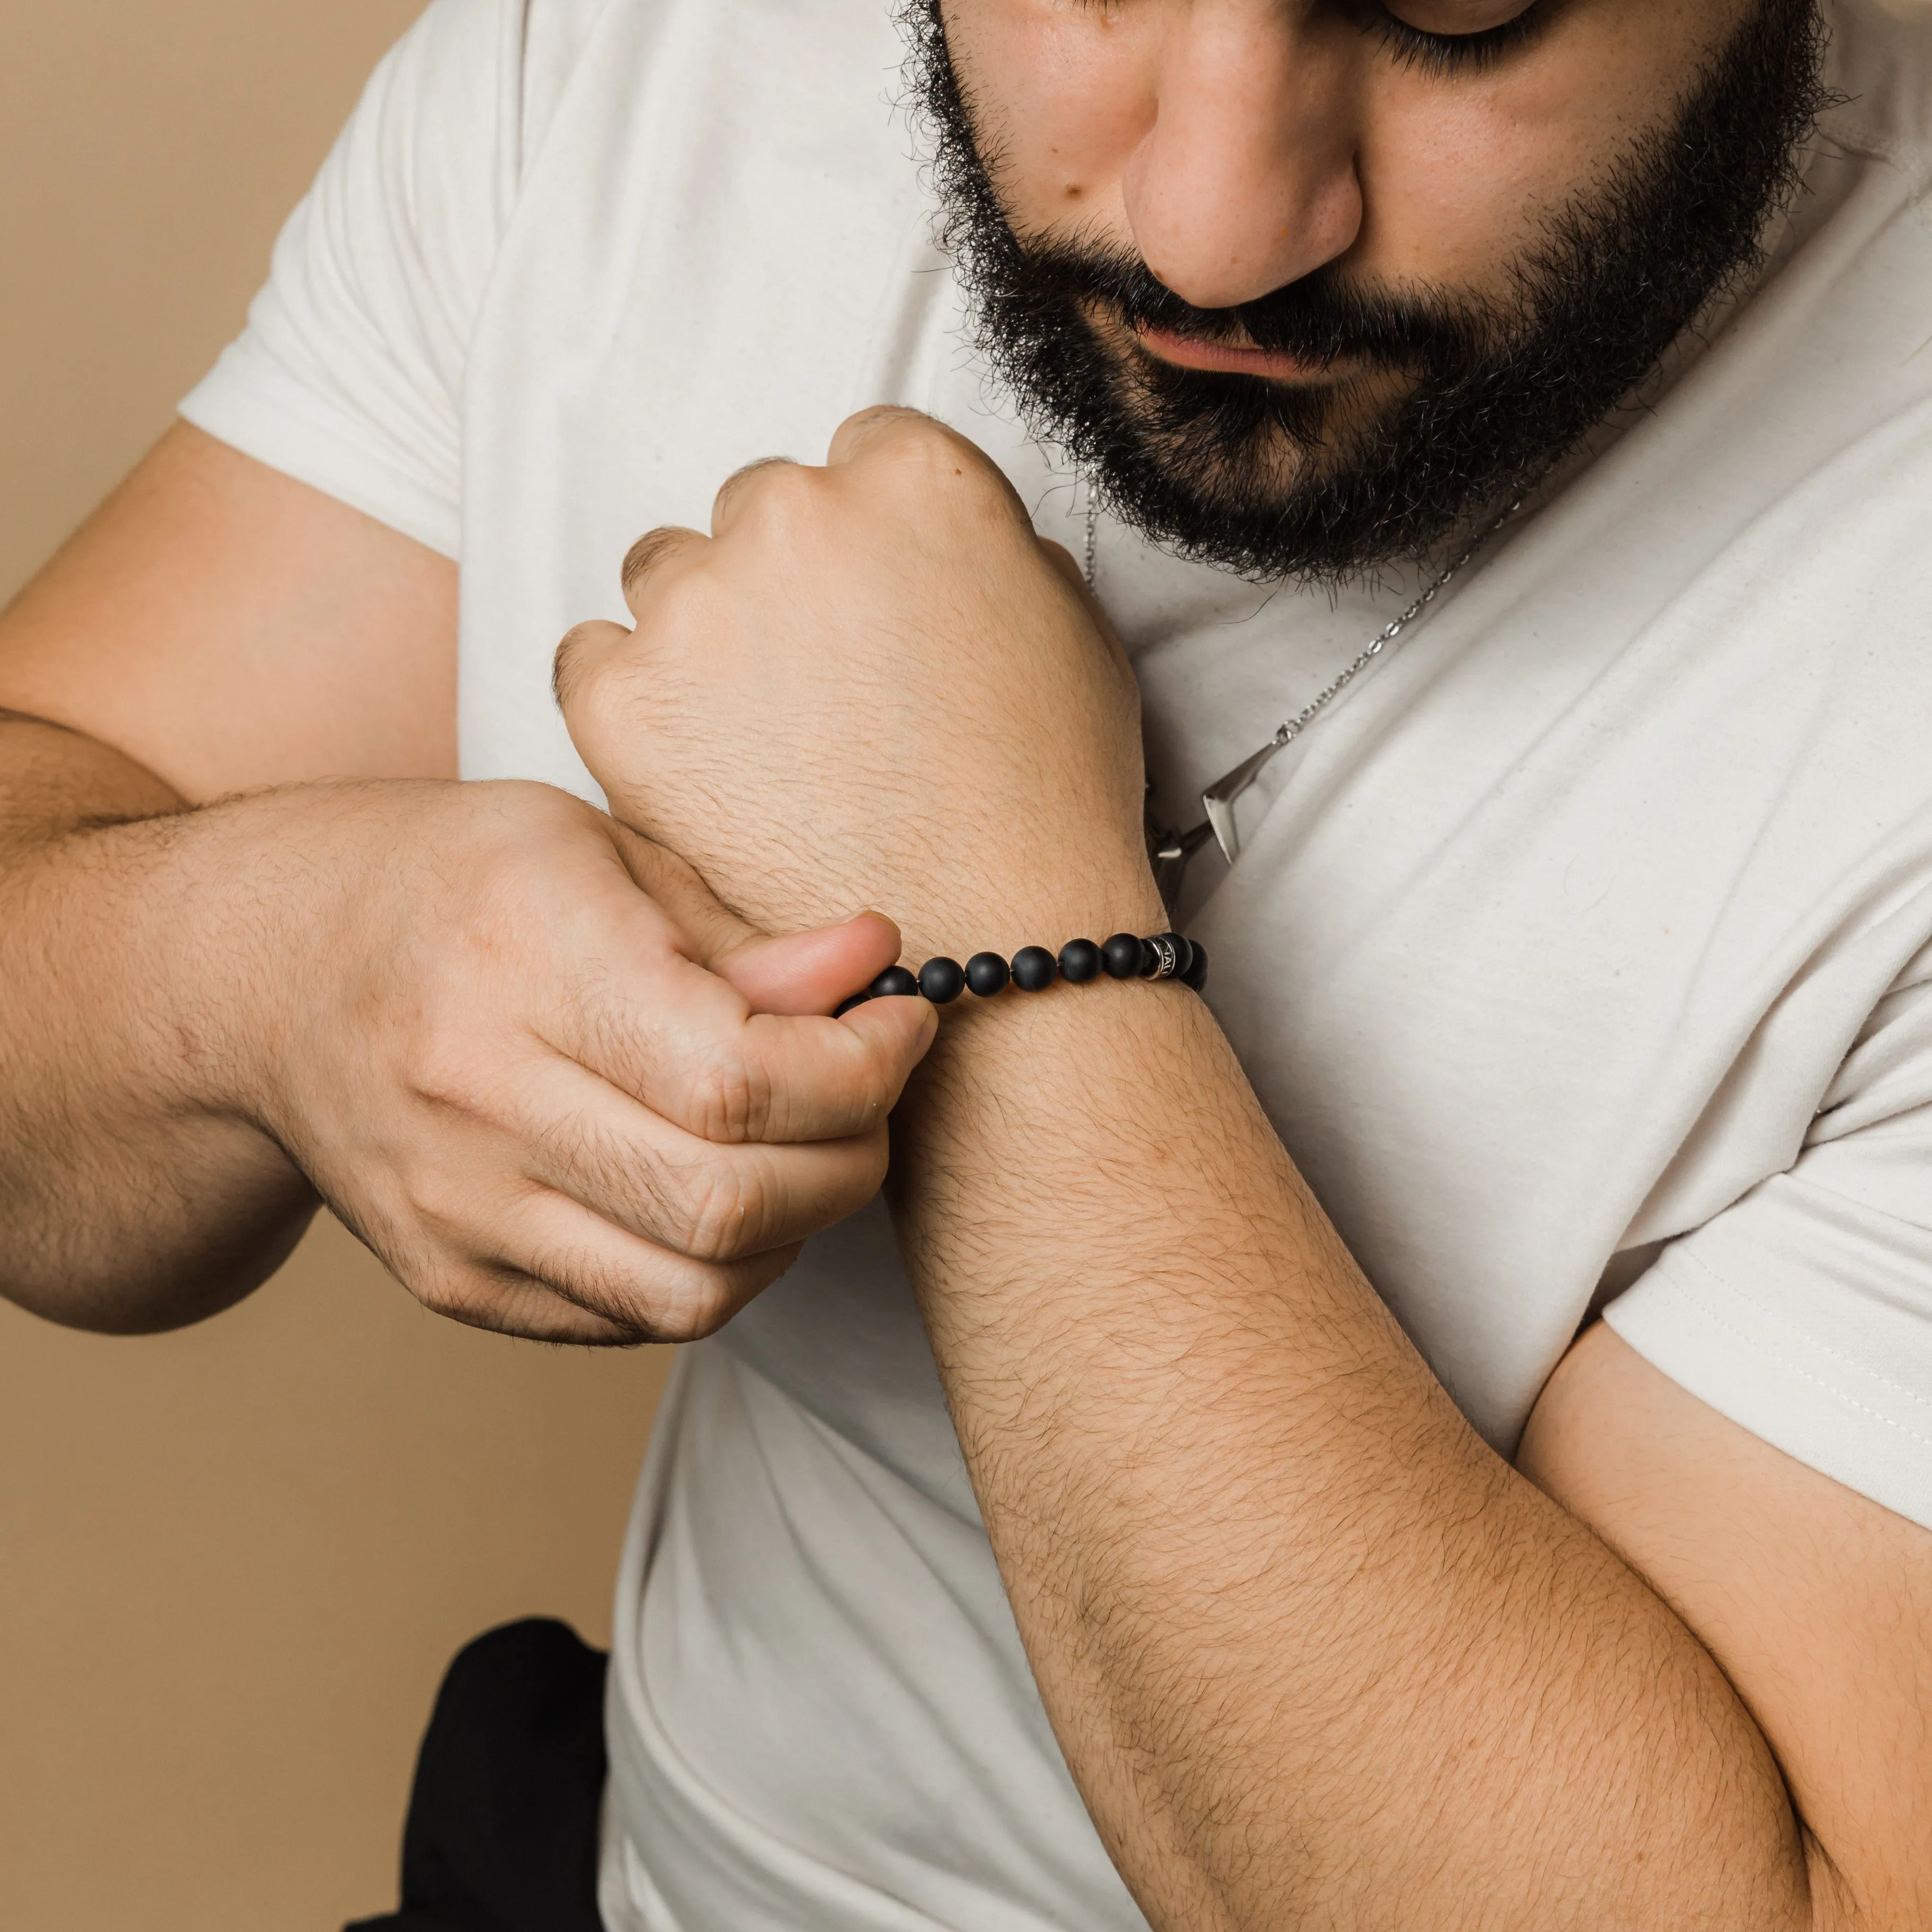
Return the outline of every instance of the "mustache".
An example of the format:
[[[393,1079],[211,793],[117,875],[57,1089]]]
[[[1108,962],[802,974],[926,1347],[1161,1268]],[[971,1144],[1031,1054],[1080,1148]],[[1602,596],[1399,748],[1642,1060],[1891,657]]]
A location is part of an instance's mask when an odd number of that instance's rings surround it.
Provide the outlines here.
[[[1218,346],[1249,346],[1320,366],[1359,357],[1421,372],[1468,368],[1494,339],[1497,317],[1473,304],[1427,294],[1401,293],[1346,280],[1330,264],[1250,302],[1220,309],[1196,307],[1164,285],[1131,249],[1012,238],[1024,282],[1044,302],[1097,308],[1133,329],[1170,332]]]

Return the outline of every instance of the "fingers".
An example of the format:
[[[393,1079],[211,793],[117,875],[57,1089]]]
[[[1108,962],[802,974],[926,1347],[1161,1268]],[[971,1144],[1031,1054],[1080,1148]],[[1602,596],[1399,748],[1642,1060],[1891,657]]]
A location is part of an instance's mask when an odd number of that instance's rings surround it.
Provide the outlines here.
[[[706,1141],[787,1142],[841,1138],[868,1132],[890,1114],[912,1070],[932,1045],[938,1022],[937,1010],[922,999],[870,1001],[841,1019],[752,1015],[726,1050],[698,1060],[685,1072],[676,1094],[664,1095],[658,1109]]]
[[[922,412],[901,406],[880,404],[860,411],[846,418],[835,433],[828,450],[828,466],[851,462],[866,452],[898,440],[931,435],[952,438],[968,449],[973,447]]]
[[[634,617],[640,615],[646,592],[653,580],[664,576],[677,562],[704,549],[710,540],[699,532],[679,526],[663,526],[649,532],[638,539],[626,555],[621,569],[621,583],[626,600]]]
[[[890,921],[868,913],[832,927],[773,940],[720,904],[696,871],[676,854],[602,816],[610,873],[618,882],[614,900],[594,876],[574,896],[576,942],[607,962],[596,971],[555,980],[530,1024],[548,1047],[690,1132],[720,1142],[836,1139],[871,1130],[890,1109],[932,1038],[938,1016],[928,1003],[915,999],[874,1001],[836,1021],[831,1010],[898,956],[899,935]],[[448,1051],[417,1070],[417,1086],[460,1116],[490,1116],[497,1110],[502,1084],[459,1030]]]
[[[712,515],[712,533],[715,538],[725,536],[736,514],[754,485],[761,472],[778,468],[789,469],[799,467],[790,458],[776,456],[764,458],[744,466],[727,478],[714,499]]]
[[[529,1069],[520,1078],[514,1109],[503,1122],[525,1151],[519,1160],[526,1178],[575,1201],[602,1220],[678,1255],[704,1262],[734,1262],[802,1240],[856,1211],[872,1198],[884,1181],[888,1154],[884,1115],[857,1136],[794,1144],[710,1142],[680,1128],[578,1067],[554,1060]]]
[[[869,486],[880,506],[902,512],[910,505],[926,517],[964,514],[983,528],[987,520],[1033,536],[1030,516],[1006,474],[970,440],[920,412],[885,404],[862,411],[842,423],[829,448],[826,476]]]
[[[687,1340],[710,1331],[783,1270],[804,1239],[854,1213],[876,1194],[885,1174],[889,1148],[883,1118],[861,1136],[796,1145],[712,1144],[679,1129],[572,1062],[545,1054],[500,1070],[490,1096],[474,1094],[456,1131],[463,1157],[419,1165],[377,1224],[393,1236],[376,1244],[428,1306],[476,1325],[560,1341],[616,1346],[641,1340]]]
[[[634,634],[620,626],[604,621],[590,621],[576,626],[566,635],[554,655],[552,692],[559,708],[568,715],[582,685],[597,668],[632,646]],[[650,591],[682,559],[690,558],[711,541],[700,532],[678,526],[663,526],[646,533],[633,544],[622,563],[621,582],[625,599],[634,619],[640,617]]]
[[[551,683],[554,700],[568,719],[580,691],[596,670],[622,653],[630,646],[633,634],[620,626],[602,620],[580,624],[567,633],[554,652]]]
[[[446,1264],[414,1286],[418,1298],[434,1311],[476,1327],[542,1340],[607,1346],[693,1340],[713,1332],[784,1270],[797,1256],[797,1245],[725,1262],[710,1262],[677,1254],[614,1225],[563,1195],[538,1186],[499,1208],[487,1249]]]
[[[898,928],[884,916],[867,911],[839,926],[776,938],[758,935],[733,946],[711,950],[704,962],[743,995],[754,1012],[772,1015],[829,1014],[844,1000],[863,988],[899,957],[901,941]]]
[[[665,913],[689,944],[688,956],[736,988],[752,1012],[778,1015],[828,1014],[898,958],[902,940],[896,925],[881,914],[868,910],[840,925],[776,938],[758,931],[718,901],[695,868],[668,848],[614,822],[610,830],[633,882]]]
[[[447,1268],[430,1282],[410,1284],[412,1293],[432,1312],[480,1330],[562,1346],[616,1348],[634,1347],[657,1337],[628,1323],[615,1322],[560,1293],[542,1281],[505,1264],[472,1262]]]
[[[620,858],[634,884],[667,916],[674,930],[670,937],[684,956],[715,970],[715,962],[766,937],[718,899],[696,868],[668,847],[613,820],[609,827]],[[814,1006],[788,1009],[790,1010],[820,1010]]]
[[[972,442],[920,411],[883,404],[856,413],[842,424],[829,447],[827,466],[834,469],[901,449],[938,473],[988,484],[1008,508],[1027,521],[1020,500],[1002,472]],[[684,566],[694,562],[712,540],[724,538],[740,519],[764,478],[773,471],[800,470],[790,458],[770,457],[746,465],[727,478],[713,500],[711,537],[682,526],[660,526],[639,537],[624,559],[620,578],[626,604],[634,619],[642,620],[649,598]],[[560,706],[565,710],[589,664],[615,652],[625,634],[619,626],[595,622],[577,627],[558,649],[552,682]]]
[[[745,992],[699,964],[661,907],[640,897],[608,964],[559,982],[529,1023],[542,1043],[692,1134],[720,1143],[837,1139],[869,1131],[890,1112],[932,1038],[937,1012],[920,999],[872,1001],[838,1020],[829,1016],[830,982],[844,976],[846,962],[860,974],[889,945],[873,921],[842,935],[838,928],[802,944],[808,976],[788,993],[780,978],[788,947],[749,950],[743,970],[776,1004],[816,1006],[817,1013],[754,1012]],[[459,1115],[490,1117],[501,1108],[503,1083],[460,1036],[418,1076],[418,1088]]]
[[[638,1008],[607,1012],[580,1028],[580,1039],[555,1040],[553,1045],[683,1130],[718,1144],[836,1140],[872,1132],[886,1117],[933,1038],[938,1016],[920,1000],[871,1001],[841,1018],[750,1013],[741,994],[695,964],[678,962],[678,976],[658,998],[644,988]]]

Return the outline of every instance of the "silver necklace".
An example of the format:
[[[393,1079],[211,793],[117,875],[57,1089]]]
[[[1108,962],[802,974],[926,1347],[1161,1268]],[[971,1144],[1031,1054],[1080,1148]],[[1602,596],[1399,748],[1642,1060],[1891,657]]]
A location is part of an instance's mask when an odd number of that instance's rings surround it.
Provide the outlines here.
[[[1161,825],[1152,811],[1150,783],[1146,831],[1149,856],[1163,902],[1171,913],[1178,898],[1190,861],[1212,838],[1231,866],[1238,858],[1240,847],[1234,806],[1272,759],[1300,736],[1322,712],[1398,638],[1520,508],[1524,500],[1520,496],[1482,531],[1318,693],[1291,718],[1280,722],[1267,743],[1206,788],[1200,795],[1204,819],[1186,832]],[[1086,512],[1084,572],[1090,592],[1095,590],[1099,512],[1090,488]]]

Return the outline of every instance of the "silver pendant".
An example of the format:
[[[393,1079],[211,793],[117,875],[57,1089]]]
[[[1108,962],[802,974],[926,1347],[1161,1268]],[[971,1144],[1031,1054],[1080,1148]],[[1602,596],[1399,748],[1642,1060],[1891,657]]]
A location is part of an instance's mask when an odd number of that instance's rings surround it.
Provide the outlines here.
[[[1174,914],[1184,884],[1188,865],[1194,854],[1211,836],[1211,827],[1204,821],[1184,834],[1160,826],[1150,814],[1146,827],[1148,855],[1156,886],[1170,917]]]
[[[1158,889],[1171,914],[1178,904],[1192,857],[1212,838],[1231,866],[1239,855],[1240,842],[1234,807],[1264,767],[1292,740],[1280,738],[1271,741],[1207,788],[1200,796],[1204,819],[1184,832],[1162,826],[1152,814],[1150,803],[1147,820],[1148,850]]]
[[[1208,824],[1228,862],[1232,866],[1239,855],[1240,842],[1234,808],[1236,802],[1254,783],[1263,770],[1289,741],[1277,736],[1204,789],[1200,797]]]
[[[1502,512],[1342,670],[1293,717],[1281,723],[1268,742],[1210,785],[1200,794],[1204,820],[1185,832],[1161,827],[1152,814],[1150,782],[1144,824],[1149,857],[1164,903],[1172,914],[1184,884],[1186,867],[1195,854],[1212,837],[1231,866],[1240,850],[1234,806],[1275,756],[1292,742],[1397,638],[1478,553],[1485,542],[1522,508],[1527,491]],[[1086,574],[1090,591],[1093,586],[1098,514],[1090,496],[1088,513]]]

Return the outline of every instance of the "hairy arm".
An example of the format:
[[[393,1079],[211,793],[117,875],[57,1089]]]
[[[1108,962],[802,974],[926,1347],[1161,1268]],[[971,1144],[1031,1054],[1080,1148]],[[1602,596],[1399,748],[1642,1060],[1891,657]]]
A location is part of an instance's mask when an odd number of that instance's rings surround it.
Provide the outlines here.
[[[1172,989],[1130,986],[980,1016],[946,1030],[898,1141],[902,1227],[963,1444],[1043,1696],[1096,1821],[1156,1926],[1691,1928],[1791,1932],[1814,1924],[1814,1861],[1764,1735],[1704,1642],[1606,1543],[1480,1443],[1374,1296],[1289,1163],[1205,1010]]]
[[[1401,1931],[1905,1932],[1932,1922],[1932,1536],[1789,1461],[1676,1390],[1600,1328],[1574,1348],[1539,1406],[1517,1471],[1480,1442],[1391,1319],[1292,1166],[1205,1006],[1174,985],[1105,983],[952,1007],[894,1126],[896,1211],[961,1441],[1047,1710],[1109,1850],[1161,1932],[1328,1927]],[[962,438],[904,412],[879,410],[845,424],[823,470],[766,466],[726,484],[707,539],[688,533],[640,547],[630,592],[638,628],[583,639],[566,706],[578,742],[622,814],[695,856],[718,887],[775,919],[815,916],[856,895],[907,914],[910,958],[1162,922],[1138,841],[1141,761],[1124,669],[1065,560],[1043,551],[1016,495]]]
[[[440,558],[179,425],[0,618],[0,1226],[5,1235],[0,1290],[55,1319],[137,1330],[195,1320],[244,1294],[278,1264],[315,1210],[316,1196],[280,1147],[247,1117],[234,1019],[264,970],[266,892],[236,895],[251,851],[299,844],[286,802],[197,810],[226,794],[305,780],[453,776],[454,572]]]
[[[831,1006],[894,956],[898,936],[883,919],[770,939],[728,914],[684,864],[549,786],[454,782],[454,574],[446,560],[186,428],[174,433],[0,624],[0,1292],[58,1321],[132,1331],[191,1322],[245,1293],[275,1265],[325,1198],[429,1306],[470,1322],[561,1340],[613,1342],[706,1332],[784,1269],[803,1237],[862,1205],[884,1172],[886,1112],[930,1031],[929,1018],[881,1010],[835,1022]]]
[[[220,826],[188,816],[184,800],[152,774],[93,739],[18,716],[0,714],[0,977],[8,991],[0,1034],[0,1227],[7,1238],[0,1291],[43,1315],[80,1325],[135,1331],[196,1320],[243,1295],[285,1256],[314,1210],[317,1198],[278,1147],[246,1118],[224,1034],[249,967],[237,946],[248,934],[208,916],[226,854]]]

